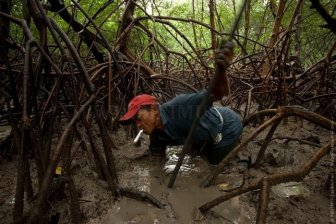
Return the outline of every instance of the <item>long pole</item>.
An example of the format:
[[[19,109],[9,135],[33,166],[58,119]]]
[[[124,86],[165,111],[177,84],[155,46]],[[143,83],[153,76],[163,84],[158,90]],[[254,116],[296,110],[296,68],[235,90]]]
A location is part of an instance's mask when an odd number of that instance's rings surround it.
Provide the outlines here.
[[[173,172],[167,187],[171,188],[174,184],[177,175],[185,157],[186,153],[190,151],[191,147],[192,139],[199,124],[200,119],[204,113],[206,106],[210,101],[210,93],[212,93],[214,89],[215,85],[219,81],[219,76],[223,74],[221,70],[224,69],[224,76],[226,70],[229,65],[227,64],[226,66],[220,68],[217,64],[216,67],[215,74],[213,78],[210,82],[209,87],[205,96],[200,104],[197,109],[195,118],[193,122],[190,130],[187,137],[183,148]],[[225,48],[229,48],[229,50],[232,50],[232,43],[233,35],[237,28],[244,9],[246,4],[247,0],[243,0],[240,10],[235,20],[229,35],[227,42],[222,39],[221,44],[218,45],[219,50],[223,50]]]

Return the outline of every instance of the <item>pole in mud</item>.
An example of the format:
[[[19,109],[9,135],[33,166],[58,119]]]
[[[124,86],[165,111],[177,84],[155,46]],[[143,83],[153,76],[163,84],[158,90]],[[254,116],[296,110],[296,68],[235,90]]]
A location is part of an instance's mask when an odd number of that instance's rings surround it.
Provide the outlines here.
[[[218,82],[220,73],[222,68],[224,71],[224,75],[226,76],[225,72],[230,63],[226,63],[226,66],[220,68],[216,65],[215,75],[210,82],[209,88],[207,89],[207,93],[206,95],[197,109],[195,118],[193,122],[182,151],[180,155],[169,182],[167,187],[171,188],[174,184],[176,178],[180,168],[183,162],[186,153],[190,152],[193,137],[197,127],[198,127],[201,118],[205,111],[205,107],[210,100],[210,94],[213,92],[215,84]],[[244,0],[230,32],[228,40],[224,41],[223,38],[218,50],[223,51],[226,47],[229,51],[233,51],[233,42],[232,44],[233,35],[238,26],[241,17],[243,12],[246,5],[247,0]],[[227,88],[230,88],[229,82]]]

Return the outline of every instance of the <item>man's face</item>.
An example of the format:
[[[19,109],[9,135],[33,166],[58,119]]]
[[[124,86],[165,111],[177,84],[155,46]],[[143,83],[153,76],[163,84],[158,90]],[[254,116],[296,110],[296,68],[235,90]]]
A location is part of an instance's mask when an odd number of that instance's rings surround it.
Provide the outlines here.
[[[155,105],[151,105],[151,106],[147,111],[147,107],[146,109],[140,109],[134,119],[138,128],[141,129],[143,129],[144,133],[148,135],[151,135],[153,131],[156,127],[157,123],[158,110],[156,106]]]

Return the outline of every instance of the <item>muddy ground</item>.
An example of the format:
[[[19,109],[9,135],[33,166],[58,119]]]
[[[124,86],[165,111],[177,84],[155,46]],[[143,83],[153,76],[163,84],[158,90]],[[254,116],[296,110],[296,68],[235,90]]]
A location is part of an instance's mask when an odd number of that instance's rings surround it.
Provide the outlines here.
[[[114,150],[120,185],[125,186],[148,192],[165,204],[164,209],[159,209],[147,203],[123,197],[115,203],[107,187],[106,182],[99,180],[97,174],[91,169],[92,163],[86,154],[75,144],[74,156],[72,171],[80,198],[80,205],[84,223],[92,224],[99,223],[107,224],[112,223],[139,223],[143,224],[176,223],[184,224],[189,223],[255,223],[256,213],[258,206],[259,192],[255,191],[236,197],[214,208],[211,213],[204,216],[198,215],[195,209],[205,203],[225,193],[220,189],[229,189],[240,185],[245,174],[247,177],[246,183],[261,175],[293,169],[307,159],[318,147],[293,141],[278,139],[273,140],[268,147],[266,155],[261,168],[247,170],[245,163],[236,163],[240,159],[245,159],[249,156],[254,160],[267,131],[262,134],[249,144],[244,150],[220,176],[217,185],[209,188],[200,188],[199,185],[208,172],[213,168],[200,158],[196,156],[186,160],[181,173],[178,176],[173,189],[166,188],[179,150],[178,147],[167,149],[167,159],[149,155],[147,150],[148,139],[144,136],[141,147],[134,147],[131,140],[126,140],[124,131],[120,131],[113,136],[120,150]],[[322,159],[309,175],[300,183],[292,182],[285,185],[279,185],[272,188],[268,210],[267,223],[277,224],[294,223],[330,223],[333,210],[330,200],[331,193],[325,187],[328,175],[332,168],[330,154]],[[16,157],[10,162],[2,156],[0,160],[0,217],[1,223],[11,223],[15,191]],[[303,123],[290,119],[287,125],[283,124],[277,129],[274,137],[288,136],[307,140],[321,146],[328,142],[332,136],[330,132],[307,122]],[[69,208],[67,199],[54,201],[51,214],[60,213],[60,223],[69,223]],[[256,128],[249,126],[244,128],[243,139]],[[4,127],[0,127],[0,142],[9,130]],[[33,165],[30,172],[35,176],[35,169]]]

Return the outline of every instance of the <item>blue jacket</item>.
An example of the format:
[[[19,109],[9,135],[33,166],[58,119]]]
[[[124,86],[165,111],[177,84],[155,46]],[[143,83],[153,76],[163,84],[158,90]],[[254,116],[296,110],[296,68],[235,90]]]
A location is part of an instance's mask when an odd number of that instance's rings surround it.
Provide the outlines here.
[[[182,94],[159,106],[160,116],[164,126],[164,131],[165,133],[175,145],[179,145],[183,144],[188,134],[195,117],[196,111],[198,106],[206,95],[206,90],[203,90],[196,93],[186,94]],[[217,112],[211,101],[206,106],[206,110],[204,114],[200,119],[200,123],[193,138],[193,144],[199,144],[212,142],[220,132],[223,135],[220,141],[216,145],[216,147],[229,145],[236,141],[242,132],[242,124],[238,115],[233,111],[226,107],[217,107]],[[219,113],[221,114],[223,121],[222,123]]]

